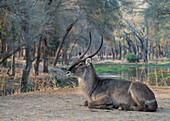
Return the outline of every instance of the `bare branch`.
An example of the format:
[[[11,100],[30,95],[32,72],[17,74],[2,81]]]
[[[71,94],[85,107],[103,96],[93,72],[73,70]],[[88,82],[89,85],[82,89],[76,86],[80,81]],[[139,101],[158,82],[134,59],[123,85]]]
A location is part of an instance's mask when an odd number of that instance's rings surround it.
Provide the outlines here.
[[[17,49],[16,49],[10,52],[9,51],[0,56],[0,64],[1,64],[8,58],[14,54],[22,48],[25,44],[20,45]]]
[[[146,2],[150,5],[152,5],[150,1],[149,3],[149,0],[146,0]]]

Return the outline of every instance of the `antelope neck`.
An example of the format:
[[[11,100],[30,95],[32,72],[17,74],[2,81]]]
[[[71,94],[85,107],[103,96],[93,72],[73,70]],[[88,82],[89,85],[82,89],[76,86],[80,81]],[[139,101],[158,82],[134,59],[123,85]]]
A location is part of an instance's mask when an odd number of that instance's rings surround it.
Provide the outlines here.
[[[90,65],[85,71],[83,75],[82,74],[82,78],[78,78],[80,86],[84,92],[86,96],[88,96],[89,99],[96,88],[98,83],[99,78],[96,73],[92,65]]]

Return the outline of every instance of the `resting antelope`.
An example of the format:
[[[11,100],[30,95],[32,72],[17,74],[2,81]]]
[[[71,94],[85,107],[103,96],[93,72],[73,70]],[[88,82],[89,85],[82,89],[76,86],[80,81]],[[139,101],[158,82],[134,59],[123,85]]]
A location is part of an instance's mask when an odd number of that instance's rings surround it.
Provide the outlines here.
[[[70,76],[78,78],[80,88],[82,89],[87,100],[84,104],[90,108],[105,109],[116,108],[120,108],[125,110],[144,111],[156,111],[158,106],[157,107],[157,102],[154,94],[148,86],[142,83],[129,81],[120,81],[115,79],[103,78],[99,78],[95,71],[94,67],[93,67],[91,58],[97,54],[101,48],[103,43],[103,35],[101,38],[101,44],[98,50],[93,54],[83,59],[84,55],[86,54],[90,47],[91,43],[91,34],[89,34],[90,38],[89,44],[86,51],[79,58],[68,70],[66,74],[68,76]]]

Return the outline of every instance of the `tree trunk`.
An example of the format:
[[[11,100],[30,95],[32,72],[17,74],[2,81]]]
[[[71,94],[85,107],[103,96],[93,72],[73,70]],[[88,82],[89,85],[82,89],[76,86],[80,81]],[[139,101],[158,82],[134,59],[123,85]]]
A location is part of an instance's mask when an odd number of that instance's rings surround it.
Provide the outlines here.
[[[45,37],[43,40],[44,51],[43,49],[43,72],[48,73],[48,54],[47,41]]]
[[[12,55],[11,64],[11,76],[15,76],[15,54]]]
[[[1,44],[0,49],[1,55],[6,49],[5,50],[6,46],[5,47],[6,42],[3,38],[3,37],[4,36],[0,37]]]
[[[148,54],[149,58],[148,56],[149,60],[151,60],[151,45],[152,44],[148,45],[149,46],[149,50]]]
[[[114,53],[115,51],[115,59],[118,59],[118,55],[119,53],[118,49],[115,49]]]
[[[30,40],[26,46],[25,51],[26,49],[26,67],[23,69],[22,76],[20,84],[20,92],[26,92],[27,88],[28,77],[29,75],[32,64],[31,57],[31,42]]]
[[[145,45],[144,52],[144,62],[147,63],[148,63],[148,57],[147,59],[148,49],[148,39],[145,39],[144,41]]]
[[[25,36],[22,38],[24,38],[26,43],[25,47],[24,51],[25,50],[26,57],[25,55],[26,63],[26,65],[22,72],[22,77],[20,83],[20,92],[26,92],[27,90],[27,86],[28,78],[32,64],[31,55],[31,48],[32,42],[30,36],[26,35],[29,34],[29,25],[27,21],[26,20],[22,20],[22,24],[23,23],[21,27],[23,28],[21,29],[25,32]],[[28,17],[26,12],[25,15],[27,17]]]
[[[110,51],[106,50],[106,60],[108,60],[109,52]]]
[[[34,43],[32,46],[32,49],[31,54],[33,58],[37,56],[36,53],[36,44],[38,43]]]
[[[154,58],[155,52],[155,48],[153,46],[152,48],[152,61]]]
[[[139,44],[135,35],[134,33],[133,37],[134,35],[135,43],[134,45],[136,49],[136,55],[139,55]]]
[[[62,65],[66,65],[68,60],[67,57],[67,52],[65,51],[63,51],[62,58]]]
[[[129,48],[129,52],[132,53],[134,53],[136,56],[136,49],[134,44],[130,38],[128,36],[126,32],[124,32],[126,35],[126,40],[128,44]]]
[[[43,63],[43,72],[48,73],[48,59],[46,58],[44,58]]]
[[[123,59],[122,58],[122,46],[120,40],[119,42],[119,60]]]
[[[33,75],[38,75],[39,71],[40,55],[40,50],[42,37],[40,37],[40,39],[38,43],[36,43],[36,50],[35,54],[36,58],[34,65],[33,71]]]
[[[147,63],[148,63],[148,57],[147,59],[148,53],[148,37],[144,39],[144,62]],[[147,36],[149,33],[149,27],[147,25],[147,31],[146,29],[147,32]]]
[[[137,55],[139,56],[140,54],[141,58],[142,57],[145,55],[142,55],[141,54],[143,54],[144,50],[144,38],[143,38],[135,32],[134,33],[136,37],[137,37],[141,44],[140,48],[140,52],[141,53]]]
[[[100,61],[103,60],[103,51],[101,49],[99,52]]]
[[[24,48],[23,46],[23,48],[22,51],[23,49],[22,54],[23,60],[27,59],[26,58],[26,50]]]
[[[111,48],[112,55],[112,59],[115,60],[115,55],[114,50],[115,49]]]
[[[160,42],[158,46],[159,52],[159,57],[161,58],[163,55],[163,53],[161,49]]]
[[[167,57],[170,58],[170,42],[167,46]]]

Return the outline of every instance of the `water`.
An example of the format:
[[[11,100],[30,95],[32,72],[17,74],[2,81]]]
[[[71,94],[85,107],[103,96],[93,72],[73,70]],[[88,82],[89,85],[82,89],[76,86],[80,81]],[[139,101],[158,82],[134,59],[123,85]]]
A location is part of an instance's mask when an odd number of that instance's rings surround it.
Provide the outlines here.
[[[115,75],[111,73],[99,73],[98,76],[102,78],[121,78],[121,75]]]
[[[98,73],[99,77],[110,78],[123,80],[136,81],[148,84],[148,85],[159,86],[170,86],[170,66],[165,68],[163,67],[127,67],[128,69],[128,71],[122,71],[115,73]],[[120,66],[119,68],[121,68]]]

